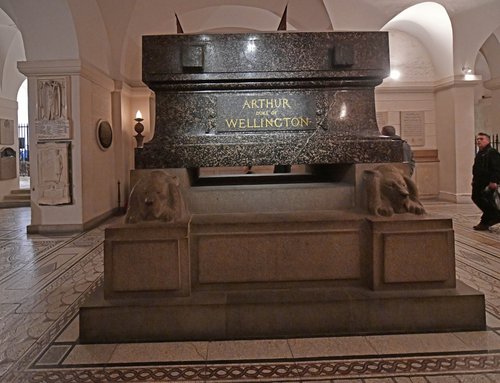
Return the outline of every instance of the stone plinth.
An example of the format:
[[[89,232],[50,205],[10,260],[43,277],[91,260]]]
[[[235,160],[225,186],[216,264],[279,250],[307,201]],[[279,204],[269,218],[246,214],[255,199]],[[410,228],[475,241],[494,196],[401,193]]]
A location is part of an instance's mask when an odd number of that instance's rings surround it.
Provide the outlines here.
[[[412,332],[481,330],[485,328],[484,295],[455,281],[452,220],[429,216],[419,218],[407,213],[387,218],[377,218],[352,210],[216,214],[194,214],[188,224],[134,225],[117,226],[106,230],[105,265],[105,289],[100,288],[80,310],[80,342],[92,342],[240,339]],[[123,257],[124,263],[115,262]],[[218,192],[223,200],[223,191]]]

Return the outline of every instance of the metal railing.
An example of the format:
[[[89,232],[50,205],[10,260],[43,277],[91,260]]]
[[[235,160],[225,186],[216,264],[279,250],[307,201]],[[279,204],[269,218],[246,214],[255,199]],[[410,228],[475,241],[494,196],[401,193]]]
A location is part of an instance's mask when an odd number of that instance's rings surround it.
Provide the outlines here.
[[[498,150],[499,146],[499,136],[498,134],[494,134],[492,135],[491,136],[491,140],[490,142],[492,147]]]
[[[29,153],[29,125],[25,124],[18,125],[19,149],[19,176],[28,176],[28,178],[30,174]]]

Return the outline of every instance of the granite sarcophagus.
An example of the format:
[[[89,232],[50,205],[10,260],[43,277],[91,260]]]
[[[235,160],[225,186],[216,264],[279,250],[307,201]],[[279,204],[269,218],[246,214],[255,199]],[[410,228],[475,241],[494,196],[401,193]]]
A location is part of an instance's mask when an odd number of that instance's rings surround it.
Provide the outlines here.
[[[286,164],[322,164],[394,162],[402,160],[401,143],[380,136],[377,126],[374,99],[374,89],[389,73],[388,35],[384,32],[274,33],[165,35],[143,37],[143,81],[156,93],[156,110],[155,133],[152,140],[136,151],[136,168],[178,168]]]

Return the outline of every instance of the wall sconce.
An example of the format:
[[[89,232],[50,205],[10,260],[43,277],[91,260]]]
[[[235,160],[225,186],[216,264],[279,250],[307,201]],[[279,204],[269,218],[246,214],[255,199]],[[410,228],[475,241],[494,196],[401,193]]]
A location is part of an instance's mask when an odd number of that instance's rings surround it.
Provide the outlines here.
[[[464,75],[471,74],[472,74],[472,70],[471,68],[467,66],[463,66],[462,69],[462,71]]]
[[[467,66],[463,66],[462,68],[462,72],[464,75],[464,80],[469,81],[475,80],[476,78],[476,77],[473,73],[472,69],[471,68]]]
[[[134,125],[134,129],[137,134],[134,136],[136,140],[137,144],[137,148],[141,148],[143,147],[144,135],[143,137],[142,133],[144,130],[144,126],[142,123],[143,119],[140,110],[138,110],[135,118],[136,124]]]

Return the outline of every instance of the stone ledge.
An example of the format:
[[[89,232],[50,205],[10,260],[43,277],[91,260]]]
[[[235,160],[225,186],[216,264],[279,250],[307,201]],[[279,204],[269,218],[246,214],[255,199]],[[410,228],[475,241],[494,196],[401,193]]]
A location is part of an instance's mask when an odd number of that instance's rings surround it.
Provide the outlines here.
[[[458,281],[456,289],[447,289],[374,292],[359,288],[284,290],[245,293],[241,292],[223,294],[206,292],[195,293],[189,298],[174,298],[155,300],[129,300],[125,302],[117,300],[104,300],[102,288],[98,289],[91,298],[80,308],[80,343],[104,343],[146,341],[178,341],[247,339],[401,333],[410,333],[444,331],[472,331],[485,329],[485,296]]]

